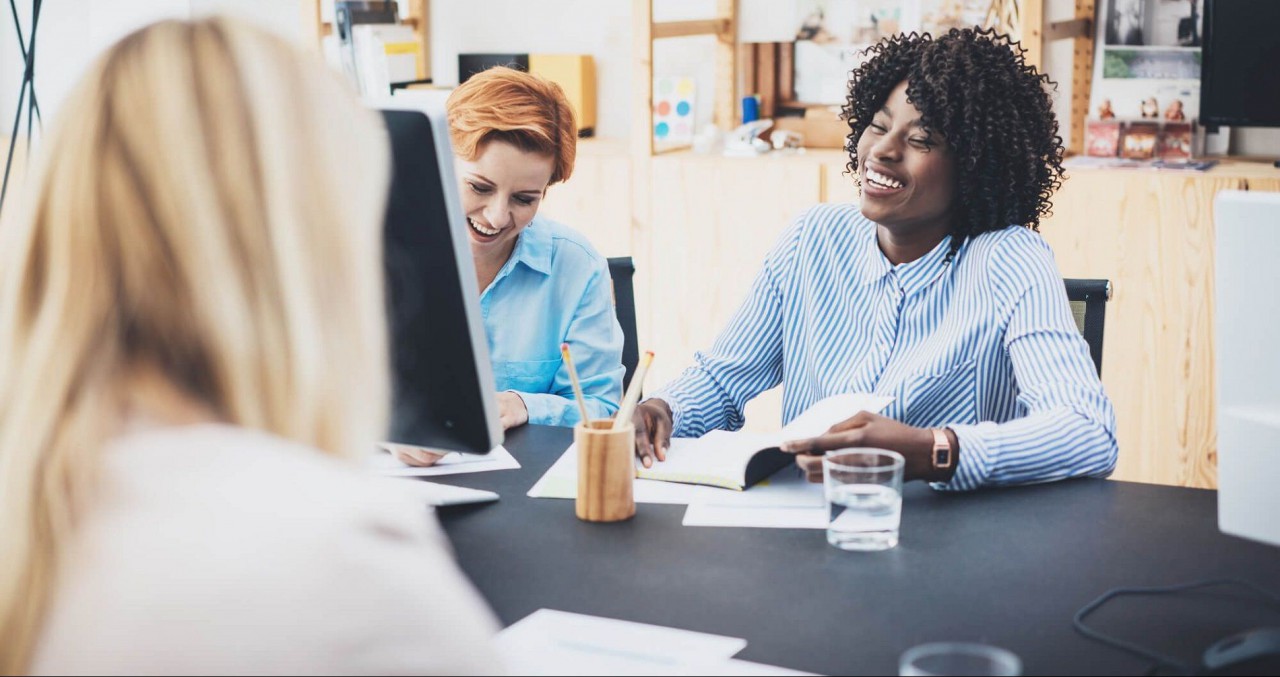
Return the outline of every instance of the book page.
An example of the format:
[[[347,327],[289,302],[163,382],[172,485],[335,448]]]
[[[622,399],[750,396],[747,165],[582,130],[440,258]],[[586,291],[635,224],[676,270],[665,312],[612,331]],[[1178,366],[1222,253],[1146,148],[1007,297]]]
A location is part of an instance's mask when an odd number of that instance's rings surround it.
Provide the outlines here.
[[[783,428],[778,442],[815,437],[823,434],[833,425],[853,416],[860,411],[879,413],[893,400],[892,396],[877,395],[862,393],[851,393],[827,397],[815,403]]]
[[[776,434],[767,434],[721,431],[713,431],[700,438],[672,438],[670,448],[667,452],[665,461],[655,462],[652,468],[645,469],[637,460],[637,478],[712,485],[741,490],[744,483],[744,471],[751,457],[760,450],[780,444],[781,440]]]
[[[817,402],[782,429],[781,433],[761,433],[713,431],[700,438],[673,438],[665,462],[656,463],[648,470],[637,462],[637,478],[704,484],[742,490],[745,484],[745,472],[750,459],[761,450],[777,447],[786,440],[807,438],[822,434],[830,427],[862,410],[879,413],[893,398],[889,396],[862,394],[843,394],[826,398]]]

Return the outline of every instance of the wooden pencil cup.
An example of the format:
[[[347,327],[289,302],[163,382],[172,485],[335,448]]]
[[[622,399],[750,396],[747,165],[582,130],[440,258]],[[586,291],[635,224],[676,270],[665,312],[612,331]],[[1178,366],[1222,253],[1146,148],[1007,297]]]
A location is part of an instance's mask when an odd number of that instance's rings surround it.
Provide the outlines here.
[[[613,420],[596,419],[586,424],[580,423],[575,427],[574,436],[578,458],[578,483],[575,506],[577,517],[585,521],[598,522],[611,522],[629,519],[635,514],[633,487],[635,475],[635,439],[634,426],[630,423],[618,430],[612,430]]]

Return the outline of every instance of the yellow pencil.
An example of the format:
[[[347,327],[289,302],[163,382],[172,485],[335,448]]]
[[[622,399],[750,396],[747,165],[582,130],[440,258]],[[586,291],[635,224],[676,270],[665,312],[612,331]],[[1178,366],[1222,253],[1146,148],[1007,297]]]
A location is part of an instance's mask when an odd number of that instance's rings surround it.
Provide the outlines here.
[[[637,369],[633,375],[628,389],[624,396],[622,404],[611,428],[615,430],[630,422],[641,391],[641,386],[648,369],[654,358],[654,352],[646,351],[641,359]]]
[[[578,405],[583,424],[589,426],[589,417],[579,379],[570,352],[568,342],[561,344],[562,356],[567,368]]]

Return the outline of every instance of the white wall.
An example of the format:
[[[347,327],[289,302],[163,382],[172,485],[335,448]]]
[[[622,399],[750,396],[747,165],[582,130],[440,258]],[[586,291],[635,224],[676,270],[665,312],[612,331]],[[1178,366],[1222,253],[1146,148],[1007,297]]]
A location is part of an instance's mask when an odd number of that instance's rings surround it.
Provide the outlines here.
[[[43,3],[37,37],[36,88],[45,122],[50,120],[73,85],[96,56],[107,46],[137,27],[162,18],[189,16],[187,0],[80,0],[76,2],[51,2]],[[15,113],[23,65],[10,14],[7,10],[0,15],[0,124],[4,128],[0,134],[7,135]],[[19,14],[25,38],[30,41],[31,3],[18,2]]]
[[[169,18],[185,18],[217,11],[236,14],[294,39],[301,39],[303,30],[299,0],[57,0],[43,3],[37,37],[36,88],[45,123],[53,118],[67,94],[97,56],[113,43],[130,32],[154,21]],[[9,12],[6,8],[0,15],[0,137],[7,136],[11,129],[22,75],[23,64]],[[18,2],[19,14],[24,34],[29,33],[31,2]]]
[[[631,0],[544,0],[532,3],[527,0],[434,0],[431,4],[431,58],[433,79],[440,85],[457,85],[457,57],[459,53],[574,53],[591,54],[596,65],[598,115],[596,132],[599,136],[620,138],[629,135],[632,54],[631,43]]]

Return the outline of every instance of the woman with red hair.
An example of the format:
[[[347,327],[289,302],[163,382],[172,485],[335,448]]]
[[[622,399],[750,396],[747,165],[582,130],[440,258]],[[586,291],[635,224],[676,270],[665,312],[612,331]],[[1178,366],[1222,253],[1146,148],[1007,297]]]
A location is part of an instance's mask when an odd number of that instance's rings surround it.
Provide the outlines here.
[[[465,213],[496,386],[501,421],[505,430],[526,423],[573,426],[580,418],[559,346],[567,342],[572,350],[589,416],[606,418],[617,411],[624,371],[621,361],[623,338],[614,310],[607,262],[580,233],[537,214],[548,187],[571,177],[576,153],[577,127],[571,105],[559,85],[535,75],[498,66],[473,76],[451,93],[447,105],[462,205]],[[432,465],[440,456],[418,448],[396,445],[392,450],[404,463]]]

